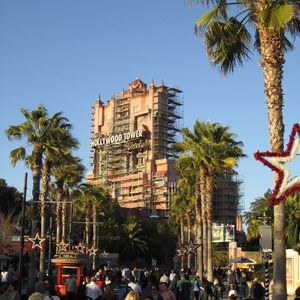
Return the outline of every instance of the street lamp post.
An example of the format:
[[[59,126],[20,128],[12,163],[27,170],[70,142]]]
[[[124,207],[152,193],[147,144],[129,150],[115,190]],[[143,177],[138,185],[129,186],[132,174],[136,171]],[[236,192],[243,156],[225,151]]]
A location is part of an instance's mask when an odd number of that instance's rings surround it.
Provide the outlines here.
[[[263,222],[264,223],[260,228],[260,244],[262,257],[264,258],[265,264],[265,300],[269,300],[269,260],[271,256],[272,252],[272,228],[271,226],[266,224],[268,217],[266,217],[265,212],[263,218],[262,216]]]

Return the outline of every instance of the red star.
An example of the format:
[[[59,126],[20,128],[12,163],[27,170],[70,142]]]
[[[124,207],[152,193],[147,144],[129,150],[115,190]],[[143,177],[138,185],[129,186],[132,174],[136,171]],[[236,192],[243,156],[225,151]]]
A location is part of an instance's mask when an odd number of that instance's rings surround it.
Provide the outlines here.
[[[64,237],[62,237],[60,242],[59,243],[55,243],[57,248],[58,253],[63,252],[67,252],[69,247],[71,246],[71,243],[66,243]]]
[[[93,244],[89,250],[88,248],[89,255],[92,256],[96,256],[96,254],[99,250],[99,249],[94,247],[94,246]]]
[[[39,249],[39,250],[44,252],[44,248],[43,244],[50,238],[46,237],[41,237],[39,231],[39,229],[37,229],[35,233],[34,237],[26,237],[27,240],[32,243],[31,248],[30,250],[33,251],[35,249]]]
[[[261,161],[264,165],[269,167],[274,172],[278,173],[278,179],[276,182],[275,187],[273,191],[273,195],[270,200],[272,206],[279,204],[281,201],[286,199],[289,195],[293,194],[296,190],[300,190],[300,177],[297,177],[289,181],[288,180],[290,173],[289,169],[284,165],[284,163],[293,161],[295,157],[297,149],[300,152],[300,140],[295,138],[296,132],[300,138],[300,128],[299,124],[294,124],[290,138],[286,151],[282,153],[280,152],[259,152],[259,151],[254,154],[255,159]],[[267,160],[263,157],[270,157],[270,161]]]
[[[198,255],[196,253],[197,248],[201,245],[199,244],[194,244],[193,239],[190,239],[190,242],[187,244],[185,246],[187,250],[186,254],[189,255],[196,255],[194,256]]]
[[[186,256],[187,252],[187,247],[186,249],[185,244],[180,245],[176,250],[178,259],[179,258],[181,258]]]
[[[80,252],[81,253],[85,253],[85,251],[87,248],[87,246],[81,243],[83,242],[81,241],[80,240],[77,246],[74,246],[76,250]]]

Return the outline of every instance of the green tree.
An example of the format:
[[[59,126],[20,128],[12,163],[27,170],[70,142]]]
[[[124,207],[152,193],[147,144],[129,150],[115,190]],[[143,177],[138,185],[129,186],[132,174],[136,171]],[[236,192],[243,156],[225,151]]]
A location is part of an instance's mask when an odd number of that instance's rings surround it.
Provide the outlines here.
[[[0,211],[5,214],[8,214],[8,212],[13,210],[15,214],[19,214],[22,208],[22,193],[18,192],[16,188],[11,186],[8,186],[5,180],[0,178]]]
[[[44,161],[42,173],[41,198],[41,236],[46,236],[46,207],[49,196],[49,188],[51,173],[51,168],[54,163],[59,164],[63,164],[62,157],[63,159],[63,153],[72,149],[76,149],[78,144],[77,140],[72,136],[70,131],[72,127],[68,122],[68,118],[62,117],[62,112],[60,112],[55,114],[49,119],[48,124],[48,129],[46,133],[47,139],[45,137],[44,154]],[[40,274],[45,273],[45,253],[41,251],[40,258]]]
[[[203,271],[207,271],[207,276],[209,281],[213,280],[212,249],[212,208],[214,188],[216,181],[216,176],[221,175],[228,169],[234,167],[237,163],[237,159],[245,156],[242,151],[242,142],[235,140],[236,135],[229,132],[229,127],[224,127],[218,123],[203,122],[201,123],[197,120],[194,126],[193,134],[189,129],[185,128],[181,130],[184,136],[183,142],[174,146],[176,150],[190,154],[197,163],[199,176],[202,219],[203,264],[204,266]]]
[[[37,109],[30,112],[26,109],[22,108],[21,111],[26,119],[25,122],[15,126],[11,125],[5,132],[9,141],[19,141],[22,139],[26,139],[26,146],[20,146],[19,148],[12,150],[10,154],[11,164],[14,167],[18,161],[23,160],[25,161],[27,166],[31,168],[33,176],[33,184],[32,193],[33,197],[31,234],[33,235],[37,228],[37,219],[38,205],[40,193],[40,186],[42,167],[43,163],[42,161],[44,150],[44,148],[48,141],[48,135],[47,135],[49,120],[47,111],[43,105],[39,105]],[[30,255],[30,266],[29,273],[28,292],[30,293],[34,291],[35,277],[35,267],[36,253],[34,250]],[[27,163],[27,158],[32,155],[32,160],[30,164]],[[30,153],[26,153],[26,147],[31,149]]]
[[[255,30],[254,47],[259,51],[261,59],[260,65],[263,69],[265,86],[266,101],[268,112],[271,152],[283,152],[284,143],[283,102],[282,79],[285,52],[293,47],[288,39],[289,35],[295,38],[300,32],[299,18],[300,6],[297,0],[272,1],[258,0],[249,0],[232,2],[222,1],[209,1],[197,0],[197,3],[208,6],[213,3],[214,8],[202,16],[197,22],[195,28],[197,33],[203,34],[207,52],[212,66],[218,66],[221,74],[226,75],[233,71],[236,65],[242,65],[244,60],[249,59],[251,42],[251,36],[246,26],[251,24]],[[274,207],[275,227],[274,240],[275,244],[274,259],[274,300],[286,299],[286,258],[285,251],[286,245],[283,238],[285,231],[285,204],[282,202]],[[237,10],[233,10],[233,16],[229,16],[229,7],[236,3]],[[186,0],[191,4],[195,0]]]
[[[132,259],[132,258],[143,254],[148,250],[147,241],[147,237],[143,235],[143,230],[142,232],[141,224],[133,217],[131,217],[127,219],[127,220],[122,226],[122,233],[121,240],[123,247],[122,251],[121,252],[122,257],[128,260]]]

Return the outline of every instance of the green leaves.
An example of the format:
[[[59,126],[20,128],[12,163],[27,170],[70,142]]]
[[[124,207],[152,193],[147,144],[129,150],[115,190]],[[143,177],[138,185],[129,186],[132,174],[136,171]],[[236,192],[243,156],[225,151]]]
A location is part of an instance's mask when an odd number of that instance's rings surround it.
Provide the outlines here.
[[[295,13],[294,5],[288,4],[282,1],[272,1],[271,4],[261,11],[259,12],[258,17],[262,24],[271,32],[275,32],[280,33],[294,17]]]
[[[237,64],[243,65],[244,59],[248,60],[250,51],[250,44],[251,40],[250,35],[243,24],[233,18],[225,23],[217,21],[211,22],[208,26],[204,34],[206,47],[209,58],[213,67],[218,66],[221,74],[226,76],[228,74],[232,72]]]

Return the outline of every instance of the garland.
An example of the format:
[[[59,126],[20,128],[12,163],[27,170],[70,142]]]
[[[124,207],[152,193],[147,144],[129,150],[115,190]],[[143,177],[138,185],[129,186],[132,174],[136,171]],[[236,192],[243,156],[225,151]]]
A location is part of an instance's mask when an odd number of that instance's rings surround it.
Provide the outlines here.
[[[278,173],[278,178],[275,184],[275,187],[273,191],[273,195],[270,200],[272,206],[278,205],[281,201],[285,200],[289,195],[294,194],[296,190],[300,190],[300,178],[299,176],[289,180],[290,174],[290,170],[283,164],[285,163],[294,161],[296,155],[297,149],[300,153],[300,140],[295,138],[296,132],[300,138],[300,128],[299,124],[294,124],[290,138],[287,148],[285,152],[276,151],[272,152],[267,151],[265,152],[261,152],[257,151],[254,155],[255,159],[261,162],[268,167],[274,172]],[[269,161],[263,157],[270,157],[270,161]]]

